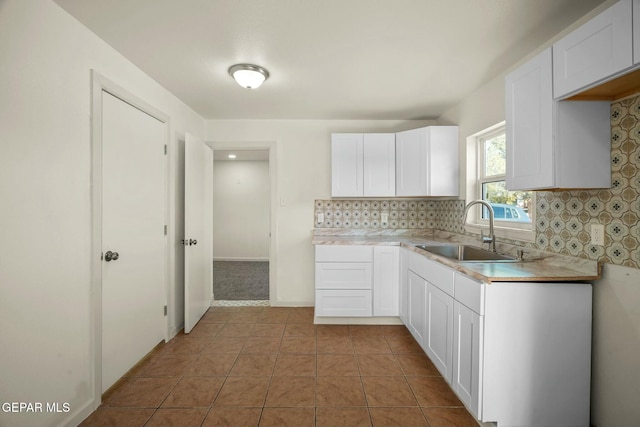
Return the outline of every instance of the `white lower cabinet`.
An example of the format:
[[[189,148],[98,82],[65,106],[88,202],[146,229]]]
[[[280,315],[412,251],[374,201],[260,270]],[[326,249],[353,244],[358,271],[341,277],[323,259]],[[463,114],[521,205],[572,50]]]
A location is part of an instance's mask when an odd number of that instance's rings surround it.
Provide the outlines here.
[[[315,315],[319,317],[352,317],[399,316],[399,246],[339,245],[316,245],[315,279]]]
[[[494,282],[490,284],[482,283],[407,249],[403,249],[403,266],[406,282],[401,282],[401,295],[407,299],[406,326],[467,408],[479,421],[497,423],[497,427],[520,426],[588,426],[590,409],[591,332],[592,288],[588,283]]]
[[[452,376],[453,346],[453,338],[454,302],[453,297],[447,294],[431,283],[427,283],[427,302],[426,309],[427,319],[426,323],[427,329],[425,347],[425,351],[447,382],[451,384]]]
[[[482,363],[480,351],[482,347],[484,318],[460,302],[454,301],[454,322],[453,351],[454,357],[452,369],[452,387],[458,396],[476,418],[481,419],[481,382],[482,378],[481,373]]]
[[[375,246],[374,251],[373,274],[373,316],[399,316],[399,256],[400,250],[399,246]]]
[[[589,426],[590,409],[591,339],[592,289],[591,284],[579,283],[495,282],[491,284],[482,284],[484,295],[484,329],[483,344],[480,349],[482,362],[478,374],[482,383],[481,394],[481,420],[497,422],[498,427],[509,426]]]
[[[401,247],[399,250],[399,266],[400,270],[399,285],[399,316],[403,324],[407,325],[408,323],[408,260],[410,251]]]
[[[405,324],[418,343],[424,348],[424,344],[426,341],[426,296],[427,284],[425,280],[409,269],[407,276],[407,291],[408,305],[407,322]]]
[[[449,268],[408,250],[407,259],[408,316],[409,322],[406,326],[445,379],[450,383],[452,378],[453,344],[453,279],[454,271]]]

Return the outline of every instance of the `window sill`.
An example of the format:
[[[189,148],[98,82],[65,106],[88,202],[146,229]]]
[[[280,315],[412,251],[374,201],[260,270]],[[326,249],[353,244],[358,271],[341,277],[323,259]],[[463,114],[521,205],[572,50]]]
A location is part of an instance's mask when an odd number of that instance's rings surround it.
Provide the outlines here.
[[[507,239],[511,240],[527,242],[535,242],[535,231],[512,228],[494,226],[494,232],[497,238]],[[465,231],[479,235],[481,232],[488,234],[489,227],[484,225],[467,223],[465,226]]]

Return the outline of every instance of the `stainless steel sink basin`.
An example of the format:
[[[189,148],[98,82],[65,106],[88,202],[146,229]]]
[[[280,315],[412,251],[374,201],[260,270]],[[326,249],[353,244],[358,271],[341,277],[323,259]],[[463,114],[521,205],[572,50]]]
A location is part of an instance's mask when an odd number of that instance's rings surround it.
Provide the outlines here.
[[[515,262],[518,260],[509,256],[496,253],[491,251],[476,247],[467,245],[416,245],[416,247],[431,253],[457,261],[464,262]]]

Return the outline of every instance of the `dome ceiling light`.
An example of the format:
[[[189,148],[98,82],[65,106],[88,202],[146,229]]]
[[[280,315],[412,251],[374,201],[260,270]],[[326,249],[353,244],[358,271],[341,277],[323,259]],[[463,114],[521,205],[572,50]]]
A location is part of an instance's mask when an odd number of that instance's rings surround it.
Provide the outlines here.
[[[237,64],[230,67],[228,71],[229,73],[240,86],[249,89],[254,89],[259,87],[269,76],[269,72],[264,68],[256,65],[248,64]]]

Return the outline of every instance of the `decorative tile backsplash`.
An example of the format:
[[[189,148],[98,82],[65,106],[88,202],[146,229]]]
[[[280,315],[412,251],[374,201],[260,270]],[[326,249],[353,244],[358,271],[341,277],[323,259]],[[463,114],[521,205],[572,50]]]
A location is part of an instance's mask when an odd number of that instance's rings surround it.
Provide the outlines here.
[[[605,190],[587,190],[536,192],[536,238],[534,242],[505,241],[545,251],[552,252],[636,268],[640,268],[640,93],[633,96],[611,104],[611,146],[612,188]],[[314,221],[316,228],[374,229],[434,229],[464,234],[461,218],[465,204],[463,200],[404,199],[374,200],[335,200],[315,200]],[[605,228],[605,246],[591,245],[591,224],[603,224]],[[388,222],[382,222],[382,213],[388,213]],[[323,213],[324,222],[318,223],[318,213]]]
[[[437,229],[454,232],[462,232],[461,216],[464,209],[464,201],[458,200],[396,199],[380,200],[344,199],[334,200],[315,200],[314,221],[316,228],[374,229]],[[323,222],[318,222],[319,214],[323,217]],[[387,220],[383,221],[385,214]]]
[[[576,256],[640,269],[640,93],[635,96],[611,103],[611,146],[612,188],[607,190],[572,191],[558,192],[537,192],[536,215],[536,241],[534,246],[541,250]],[[591,236],[590,224],[603,224],[605,228],[605,246],[595,246],[590,244]]]

